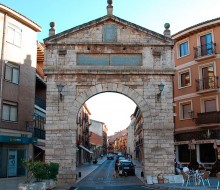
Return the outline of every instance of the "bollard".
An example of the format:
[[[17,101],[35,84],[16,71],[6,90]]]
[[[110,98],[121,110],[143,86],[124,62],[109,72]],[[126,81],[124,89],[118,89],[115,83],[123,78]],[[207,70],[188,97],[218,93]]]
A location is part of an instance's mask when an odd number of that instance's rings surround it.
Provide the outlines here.
[[[142,170],[141,175],[141,177],[144,177],[144,174]]]
[[[81,172],[78,173],[79,179],[81,176]]]

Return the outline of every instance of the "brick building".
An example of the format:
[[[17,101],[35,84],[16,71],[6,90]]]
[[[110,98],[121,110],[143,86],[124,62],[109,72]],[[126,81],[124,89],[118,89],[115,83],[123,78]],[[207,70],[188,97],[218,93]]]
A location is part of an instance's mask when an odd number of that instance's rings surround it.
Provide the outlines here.
[[[202,164],[206,169],[211,170],[213,174],[219,170],[219,158],[218,154],[220,147],[220,92],[219,88],[220,62],[220,39],[219,35],[220,31],[220,18],[214,19],[200,23],[185,29],[173,35],[172,37],[175,41],[175,52],[174,56],[176,68],[176,74],[174,78],[174,93],[175,111],[176,115],[175,120],[175,142],[176,160],[180,165],[189,164],[194,165],[197,163]]]
[[[0,3],[0,71],[1,75],[0,84],[0,169],[0,177],[12,177],[25,175],[25,171],[21,164],[21,159],[24,158],[33,157],[33,144],[37,144],[37,139],[32,137],[32,132],[27,130],[27,123],[33,120],[35,100],[35,84],[36,76],[37,54],[37,32],[41,32],[41,27],[26,17]]]

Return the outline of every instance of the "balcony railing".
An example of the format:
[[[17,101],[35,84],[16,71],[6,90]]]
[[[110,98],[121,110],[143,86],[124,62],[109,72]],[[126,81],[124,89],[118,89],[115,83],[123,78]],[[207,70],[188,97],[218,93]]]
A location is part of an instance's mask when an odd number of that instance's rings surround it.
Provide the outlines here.
[[[212,76],[214,77],[210,77],[201,79],[197,79],[196,82],[196,91],[200,91],[212,89],[217,89],[219,88],[218,83],[218,76]]]
[[[46,109],[46,100],[40,98],[35,96],[35,105],[36,105],[44,109]]]
[[[220,111],[213,111],[215,112],[211,112],[199,113],[197,114],[197,118],[195,118],[196,125],[211,124],[215,124],[220,123]]]
[[[216,43],[210,42],[212,43],[208,43],[197,47],[194,47],[194,58],[196,59],[200,58],[204,56],[212,55],[216,53],[216,48],[215,50]]]

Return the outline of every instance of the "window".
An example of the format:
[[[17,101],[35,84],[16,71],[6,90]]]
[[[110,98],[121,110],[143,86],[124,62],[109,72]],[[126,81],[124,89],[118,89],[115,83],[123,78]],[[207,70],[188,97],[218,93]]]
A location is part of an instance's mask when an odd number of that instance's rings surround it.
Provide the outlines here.
[[[212,34],[210,33],[207,34],[202,36],[200,36],[201,52],[201,56],[209,55],[213,53],[212,42]]]
[[[7,41],[10,43],[19,47],[21,46],[21,38],[22,30],[16,26],[12,24],[9,24],[7,34]]]
[[[191,85],[191,81],[190,77],[191,73],[189,69],[179,72],[178,81],[179,79],[179,88],[187,87]]]
[[[210,112],[217,111],[216,108],[216,99],[213,99],[209,100],[204,100],[204,104],[205,112]]]
[[[178,154],[179,162],[183,163],[186,162],[190,162],[190,150],[188,148],[188,144],[183,144],[185,145],[179,145],[178,148]]]
[[[3,102],[2,113],[2,120],[9,121],[13,121],[13,122],[17,121],[17,109],[18,111],[17,103],[7,102]]]
[[[208,144],[200,144],[199,147],[199,157],[201,162],[204,163],[211,163],[216,162],[216,152],[214,148],[212,143]]]
[[[191,109],[191,102],[183,102],[185,103],[180,103],[180,119],[186,119],[190,118],[189,112]]]
[[[185,56],[189,54],[188,45],[188,41],[185,42],[180,44],[179,47],[179,57],[181,57]]]
[[[12,64],[7,63],[6,65],[5,63],[5,75],[4,79],[10,82],[17,84],[19,83],[19,67]]]
[[[206,97],[201,99],[201,112],[203,113],[207,112],[211,112],[218,111],[219,109],[217,102],[218,102],[217,98],[219,97],[216,96],[209,96],[211,97]]]
[[[203,67],[202,70],[202,77],[203,85],[202,83],[203,90],[207,89],[211,89],[214,88],[214,77],[215,79],[214,72],[214,66],[212,65],[208,65],[210,66]]]

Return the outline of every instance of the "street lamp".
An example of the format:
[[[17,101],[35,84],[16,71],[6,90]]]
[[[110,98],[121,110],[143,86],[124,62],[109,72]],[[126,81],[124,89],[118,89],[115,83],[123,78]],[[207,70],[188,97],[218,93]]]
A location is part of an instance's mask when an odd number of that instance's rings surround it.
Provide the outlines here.
[[[158,85],[159,91],[160,92],[156,95],[157,101],[158,102],[160,102],[161,98],[161,94],[163,90],[165,85],[162,83]]]
[[[65,85],[64,85],[60,83],[60,84],[57,85],[58,93],[58,113],[59,111],[59,102],[61,101],[62,102],[64,97],[62,93],[62,91]]]

